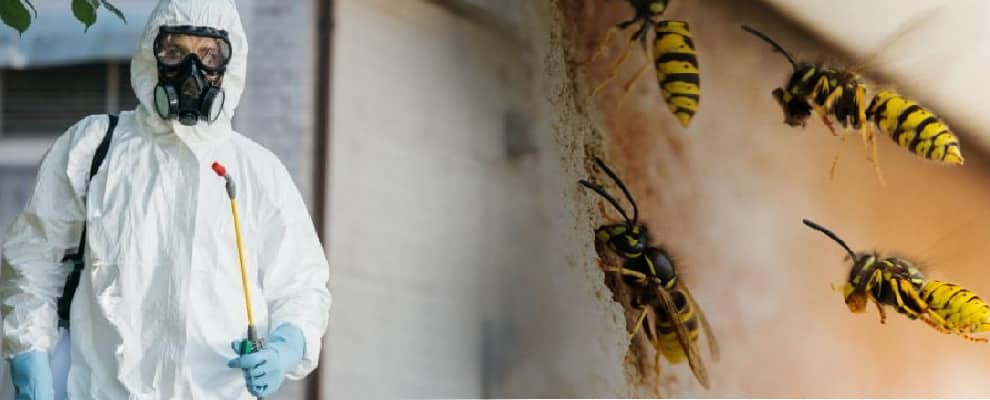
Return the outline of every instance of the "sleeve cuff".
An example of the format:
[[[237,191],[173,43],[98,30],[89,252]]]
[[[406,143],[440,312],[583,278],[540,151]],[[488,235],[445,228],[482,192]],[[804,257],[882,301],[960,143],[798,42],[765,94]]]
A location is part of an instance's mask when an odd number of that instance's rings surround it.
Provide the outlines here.
[[[292,380],[299,380],[303,379],[316,368],[319,362],[320,351],[322,346],[322,331],[301,323],[293,321],[274,321],[269,325],[276,328],[284,324],[289,324],[299,328],[302,333],[304,344],[304,350],[302,358],[295,368],[287,372],[286,377]]]

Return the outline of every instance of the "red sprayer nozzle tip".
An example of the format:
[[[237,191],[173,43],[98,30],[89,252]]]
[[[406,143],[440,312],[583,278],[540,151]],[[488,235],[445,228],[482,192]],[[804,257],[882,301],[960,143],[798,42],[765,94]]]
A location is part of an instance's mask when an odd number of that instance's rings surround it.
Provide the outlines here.
[[[212,167],[213,171],[219,176],[224,177],[222,176],[226,176],[226,171],[224,166],[218,162],[213,162]]]

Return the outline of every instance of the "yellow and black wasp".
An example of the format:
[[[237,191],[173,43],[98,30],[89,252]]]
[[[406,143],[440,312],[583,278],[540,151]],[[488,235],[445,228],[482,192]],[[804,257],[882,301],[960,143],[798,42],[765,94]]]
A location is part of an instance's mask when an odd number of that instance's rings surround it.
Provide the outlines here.
[[[612,35],[617,31],[626,29],[638,23],[639,26],[626,44],[620,56],[609,70],[607,78],[594,88],[590,97],[594,96],[617,76],[618,69],[627,59],[633,42],[639,41],[644,51],[647,51],[647,37],[650,27],[654,29],[653,52],[658,84],[667,105],[683,127],[687,127],[699,107],[700,95],[700,82],[697,55],[688,24],[684,21],[661,20],[661,16],[667,10],[670,0],[627,0],[636,13],[633,17],[610,28],[589,60],[590,63],[600,56]],[[632,85],[647,68],[645,63],[624,86],[624,96],[629,93]]]
[[[684,284],[679,278],[672,259],[664,249],[650,244],[650,239],[647,227],[638,221],[638,207],[626,186],[602,160],[595,158],[596,163],[619,187],[632,206],[634,216],[630,218],[619,202],[600,185],[584,180],[579,180],[580,184],[592,190],[605,199],[618,211],[624,222],[600,226],[595,232],[595,248],[606,266],[605,271],[618,273],[633,295],[632,304],[640,311],[629,337],[634,337],[641,329],[655,350],[655,366],[656,384],[659,388],[660,365],[659,360],[661,354],[671,363],[681,363],[686,358],[698,382],[707,389],[711,385],[697,346],[699,329],[704,329],[712,359],[718,359],[718,347],[707,319]],[[652,318],[647,318],[650,310],[654,312]]]
[[[765,34],[743,24],[742,29],[770,44],[775,50],[783,55],[793,67],[793,71],[785,87],[773,90],[772,94],[783,110],[786,124],[793,126],[804,126],[813,111],[820,116],[827,127],[835,134],[833,118],[844,128],[849,127],[859,130],[865,145],[872,148],[870,158],[882,182],[878,161],[875,135],[869,125],[870,120],[884,134],[890,137],[899,145],[924,158],[949,165],[961,165],[964,161],[960,151],[958,139],[945,122],[926,109],[891,90],[879,91],[868,104],[867,87],[859,76],[850,69],[838,68],[817,63],[798,62],[781,46]]]
[[[971,341],[988,342],[987,338],[971,336],[980,333],[990,332],[990,306],[971,291],[954,284],[935,280],[926,280],[920,269],[913,263],[903,258],[893,257],[883,258],[875,252],[854,252],[833,232],[812,221],[806,219],[802,222],[809,227],[822,233],[838,243],[847,253],[853,264],[847,282],[842,286],[846,304],[852,313],[864,313],[868,302],[872,301],[877,307],[882,323],[887,319],[883,306],[891,306],[911,319],[920,319],[941,332],[958,335]]]

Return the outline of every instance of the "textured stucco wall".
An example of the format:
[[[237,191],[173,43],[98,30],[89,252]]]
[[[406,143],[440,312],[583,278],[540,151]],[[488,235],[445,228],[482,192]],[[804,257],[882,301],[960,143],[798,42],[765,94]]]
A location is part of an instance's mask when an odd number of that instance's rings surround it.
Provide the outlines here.
[[[518,109],[525,68],[500,38],[429,2],[338,1],[334,85],[330,235],[334,308],[328,340],[324,376],[328,398],[419,396],[478,396],[482,394],[482,329],[484,316],[479,313],[487,284],[483,284],[484,270],[501,268],[500,243],[492,239],[504,224],[494,206],[508,206],[520,192],[507,187],[512,176],[503,144],[506,114]]]
[[[611,393],[624,385],[621,369],[605,374],[600,365],[583,361],[616,343],[602,343],[598,320],[618,326],[619,310],[600,300],[604,287],[591,277],[592,255],[586,232],[573,228],[582,212],[570,200],[577,169],[561,167],[574,163],[572,137],[587,132],[554,131],[554,125],[570,123],[554,116],[547,96],[560,96],[563,83],[546,84],[543,77],[563,71],[559,53],[553,67],[546,67],[549,7],[541,3],[518,2],[527,17],[516,22],[527,28],[516,37],[473,19],[471,12],[460,14],[433,2],[340,1],[334,72],[334,126],[331,189],[331,256],[335,302],[329,335],[325,381],[328,398],[403,396],[455,396]],[[614,365],[621,362],[622,353],[612,352]]]

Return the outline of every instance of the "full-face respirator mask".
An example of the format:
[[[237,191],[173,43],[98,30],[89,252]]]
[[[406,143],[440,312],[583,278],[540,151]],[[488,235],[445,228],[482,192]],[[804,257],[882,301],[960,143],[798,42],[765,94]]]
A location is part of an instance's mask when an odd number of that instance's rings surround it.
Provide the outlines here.
[[[225,95],[221,86],[224,73],[231,56],[231,47],[228,32],[207,27],[181,26],[161,26],[154,44],[154,50],[158,68],[158,84],[154,90],[154,102],[157,113],[165,120],[177,119],[183,125],[191,126],[202,120],[211,123],[217,120],[223,109]]]

